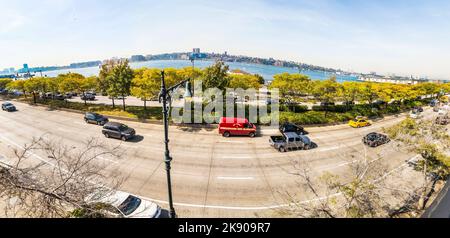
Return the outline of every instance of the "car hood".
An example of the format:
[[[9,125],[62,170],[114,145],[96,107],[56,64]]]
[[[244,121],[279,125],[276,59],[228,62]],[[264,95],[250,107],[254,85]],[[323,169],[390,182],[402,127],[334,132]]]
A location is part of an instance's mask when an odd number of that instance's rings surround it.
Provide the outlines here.
[[[131,218],[153,218],[159,215],[160,211],[161,208],[156,204],[152,202],[144,200],[141,200],[141,204],[140,205],[133,213],[126,217]]]
[[[131,134],[135,133],[135,130],[130,128],[122,132],[125,134]]]

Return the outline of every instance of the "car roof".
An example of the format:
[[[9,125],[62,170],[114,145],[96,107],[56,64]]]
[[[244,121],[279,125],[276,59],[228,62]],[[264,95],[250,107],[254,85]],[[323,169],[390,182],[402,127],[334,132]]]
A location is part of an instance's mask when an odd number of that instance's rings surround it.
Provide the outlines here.
[[[107,126],[119,127],[123,125],[124,125],[124,124],[116,122],[109,122],[106,124],[104,125]]]
[[[222,118],[221,119],[221,123],[236,123],[245,124],[250,122],[247,119],[243,118],[234,118],[228,117],[224,117]]]

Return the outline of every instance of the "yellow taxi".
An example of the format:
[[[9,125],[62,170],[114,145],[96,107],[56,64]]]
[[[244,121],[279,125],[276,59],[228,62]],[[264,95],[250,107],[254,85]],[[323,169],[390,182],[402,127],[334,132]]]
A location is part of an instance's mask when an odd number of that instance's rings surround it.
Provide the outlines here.
[[[366,118],[362,117],[359,117],[355,118],[356,119],[350,121],[349,124],[351,127],[356,128],[360,128],[364,127],[371,126],[371,125],[370,121]]]

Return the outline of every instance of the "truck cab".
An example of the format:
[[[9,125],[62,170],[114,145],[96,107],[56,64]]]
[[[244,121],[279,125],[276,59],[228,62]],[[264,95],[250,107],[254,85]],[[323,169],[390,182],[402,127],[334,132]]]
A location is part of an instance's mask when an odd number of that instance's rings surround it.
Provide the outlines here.
[[[224,137],[237,136],[247,136],[252,137],[252,138],[256,136],[256,126],[248,121],[248,119],[240,118],[227,118],[223,117],[219,125],[219,134],[223,135]]]

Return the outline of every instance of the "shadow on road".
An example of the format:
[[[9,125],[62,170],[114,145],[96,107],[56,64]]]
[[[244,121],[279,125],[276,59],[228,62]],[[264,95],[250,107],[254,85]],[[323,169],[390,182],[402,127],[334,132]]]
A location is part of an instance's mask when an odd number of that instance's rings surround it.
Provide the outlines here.
[[[168,210],[163,209],[161,210],[161,214],[160,218],[166,219],[170,218],[170,214]]]
[[[144,137],[140,135],[136,135],[135,137],[127,141],[133,143],[138,143],[143,141],[144,139]]]

